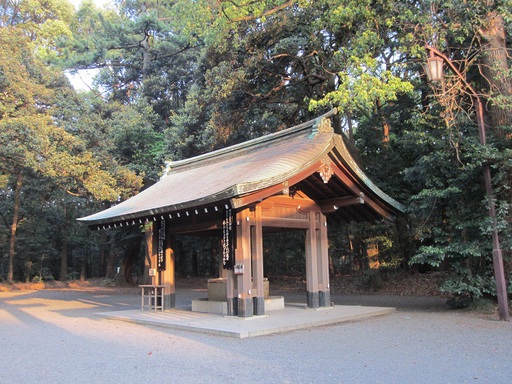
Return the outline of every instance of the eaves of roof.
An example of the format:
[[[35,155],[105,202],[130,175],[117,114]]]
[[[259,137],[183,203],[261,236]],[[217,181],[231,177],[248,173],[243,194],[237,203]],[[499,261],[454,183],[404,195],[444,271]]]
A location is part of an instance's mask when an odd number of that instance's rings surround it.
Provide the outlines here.
[[[188,211],[228,205],[241,196],[246,196],[276,186],[283,184],[306,171],[309,185],[316,182],[320,184],[321,193],[316,186],[310,197],[320,199],[358,194],[364,192],[376,207],[387,215],[391,212],[402,212],[403,207],[373,184],[355,162],[345,146],[341,137],[328,129],[322,129],[322,124],[336,112],[334,110],[315,119],[294,127],[266,136],[192,158],[170,163],[165,175],[157,183],[129,199],[103,211],[78,219],[82,223],[91,226],[99,226],[120,223],[135,223],[165,215],[179,215]],[[342,169],[343,177],[349,178],[353,189],[347,188],[341,181],[324,186],[321,181],[315,181],[316,165],[328,157],[334,160],[334,165]],[[370,204],[362,207],[351,208],[344,212],[366,219],[376,217],[375,211]]]
[[[397,212],[405,212],[405,207],[400,203],[388,195],[377,186],[371,180],[362,170],[351,155],[346,146],[341,136],[335,134],[334,141],[334,146],[337,158],[345,167],[345,169],[350,170],[353,174],[355,179],[359,180],[361,185],[363,185],[367,191],[371,191],[371,193],[375,199],[381,200],[383,204],[387,205]]]
[[[333,115],[334,111],[303,124],[263,137],[189,159],[171,163],[167,172],[157,183],[129,199],[103,211],[77,220],[88,225],[103,225],[112,223],[138,220],[152,216],[160,215],[217,203],[222,204],[232,198],[253,192],[284,181],[310,164],[332,147],[332,133],[319,133],[315,131],[319,122]]]

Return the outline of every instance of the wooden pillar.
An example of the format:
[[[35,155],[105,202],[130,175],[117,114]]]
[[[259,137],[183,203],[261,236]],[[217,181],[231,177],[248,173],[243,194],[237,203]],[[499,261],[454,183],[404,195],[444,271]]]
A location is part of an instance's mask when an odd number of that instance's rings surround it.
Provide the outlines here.
[[[310,308],[319,308],[318,269],[318,249],[317,242],[316,219],[316,215],[314,211],[309,213],[309,228],[306,232],[305,246],[306,260],[306,272],[307,306]]]
[[[153,236],[153,226],[151,222],[151,225],[146,226],[145,233],[145,242],[146,246],[145,259],[144,284],[158,285],[158,276],[155,274],[150,275],[150,270],[155,270],[157,261],[156,260],[156,251],[155,236]],[[149,283],[146,279],[150,279]]]
[[[327,223],[326,216],[322,213],[317,213],[317,238],[318,267],[319,279],[319,307],[327,307],[331,306],[330,297],[329,268],[328,246]]]
[[[219,267],[220,271],[219,276],[226,279],[227,316],[237,316],[238,312],[238,308],[236,294],[236,277],[234,274],[232,269],[224,268],[229,264],[235,260],[224,260],[224,258],[228,256],[224,253],[228,251],[224,248],[229,247],[230,258],[235,256],[231,256],[232,250],[237,251],[233,248],[234,243],[236,248],[236,234],[237,229],[236,224],[236,219],[232,217],[232,212],[226,208],[225,215],[222,223],[223,225],[223,231],[222,240],[223,254],[219,261],[220,262]],[[232,236],[234,232],[235,236]]]
[[[238,316],[238,311],[237,298],[235,298],[235,277],[232,270],[225,270],[226,281],[227,307],[227,316]]]
[[[152,284],[157,285],[164,285],[165,289],[163,305],[165,309],[175,308],[175,260],[173,246],[173,239],[169,232],[165,220],[153,222],[152,238],[152,251],[155,261],[155,265],[153,268],[157,268],[156,279],[153,278]],[[163,253],[159,257],[159,252]]]
[[[253,295],[253,311],[254,315],[264,315],[265,313],[264,271],[263,264],[263,241],[262,218],[261,206],[257,206],[254,211],[253,221],[251,227],[251,251],[252,265]]]
[[[249,317],[253,316],[252,281],[251,261],[250,216],[250,209],[245,209],[237,213],[236,218],[237,231],[236,236],[237,238],[235,256],[235,263],[234,272],[236,276],[237,286],[237,312],[239,317]]]
[[[170,236],[169,231],[167,231],[165,241],[165,253],[164,253],[166,268],[162,273],[162,280],[161,284],[165,286],[164,303],[164,308],[166,309],[175,308],[175,256],[174,249],[176,248],[175,244],[174,237]]]

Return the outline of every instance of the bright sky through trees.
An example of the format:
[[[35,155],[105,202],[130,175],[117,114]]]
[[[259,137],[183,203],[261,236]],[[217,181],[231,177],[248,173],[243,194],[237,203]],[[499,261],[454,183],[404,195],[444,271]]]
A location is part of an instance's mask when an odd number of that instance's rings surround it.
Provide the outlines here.
[[[92,77],[98,72],[95,70],[82,70],[76,74],[72,74],[68,72],[67,75],[71,83],[76,90],[88,90],[92,85]],[[108,4],[111,0],[93,0],[97,7],[103,7]],[[67,0],[72,4],[77,10],[83,1],[84,0]]]
[[[93,0],[93,1],[98,7],[102,7],[108,3],[109,3],[110,0]],[[67,0],[74,5],[77,10],[83,1],[83,0]]]

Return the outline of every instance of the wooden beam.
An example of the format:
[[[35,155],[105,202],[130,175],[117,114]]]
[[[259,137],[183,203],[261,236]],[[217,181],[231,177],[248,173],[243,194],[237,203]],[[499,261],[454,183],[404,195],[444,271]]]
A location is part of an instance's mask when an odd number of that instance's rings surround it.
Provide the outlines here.
[[[337,198],[327,199],[320,201],[319,204],[323,213],[329,213],[337,211],[338,209],[342,207],[361,204],[365,204],[364,193],[361,192],[359,196],[350,196]]]
[[[231,203],[232,207],[236,209],[242,207],[249,205],[256,202],[260,202],[269,197],[283,192],[290,187],[305,179],[315,172],[317,172],[321,165],[321,162],[316,162],[308,168],[297,174],[292,177],[286,181],[270,187],[266,188],[254,193],[251,193],[245,196],[231,199]]]
[[[281,183],[279,184],[242,197],[232,199],[231,202],[232,207],[236,209],[249,205],[256,202],[259,202],[268,197],[276,194],[281,193],[288,187],[283,184],[285,183]]]
[[[395,215],[387,209],[381,206],[374,200],[366,200],[368,206],[369,206],[382,217],[390,221],[392,221],[395,219]]]
[[[352,177],[348,177],[350,176],[345,173],[349,171],[342,169],[342,164],[338,164],[340,165],[333,167],[334,173],[342,182],[344,185],[356,195],[359,196],[362,192],[361,190]]]
[[[260,203],[259,205],[263,207],[271,206],[273,204],[278,204],[291,207],[304,206],[314,205],[315,203],[313,200],[309,199],[297,198],[293,198],[289,196],[272,196]]]
[[[305,205],[301,205],[297,206],[297,212],[301,213],[302,214],[308,214],[312,212],[318,212],[322,209],[319,209],[318,205],[314,204],[303,204]]]
[[[309,221],[307,220],[290,219],[280,218],[275,218],[263,217],[262,220],[263,227],[274,227],[294,229],[309,229]]]
[[[307,214],[313,211],[319,211],[319,207],[314,201],[310,199],[298,198],[294,198],[287,196],[271,196],[258,205],[264,208],[268,208],[272,209],[275,204],[296,209],[298,213]]]
[[[376,212],[382,217],[393,222],[394,214],[379,204],[378,204],[376,200],[369,196],[364,195],[360,188],[351,177],[348,176],[342,169],[342,163],[339,168],[334,166],[334,172],[338,178],[344,182],[357,196],[363,194],[365,204],[372,208]]]

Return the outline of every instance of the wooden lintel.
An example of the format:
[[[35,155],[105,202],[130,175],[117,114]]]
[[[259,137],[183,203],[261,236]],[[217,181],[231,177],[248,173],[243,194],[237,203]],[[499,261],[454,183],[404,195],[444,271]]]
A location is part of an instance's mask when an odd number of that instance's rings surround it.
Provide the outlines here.
[[[309,220],[288,219],[284,218],[278,218],[262,217],[262,223],[263,227],[276,227],[280,228],[299,229],[309,229],[310,225]]]
[[[274,204],[278,204],[286,206],[294,207],[300,205],[308,204],[313,203],[314,205],[314,201],[309,199],[297,198],[293,198],[289,196],[272,196],[262,202],[262,206]]]
[[[299,211],[305,210],[308,212],[314,208],[316,204],[313,200],[301,198],[294,198],[286,196],[273,196],[261,202],[260,206],[265,208],[272,207],[276,204],[293,208],[295,208]]]

